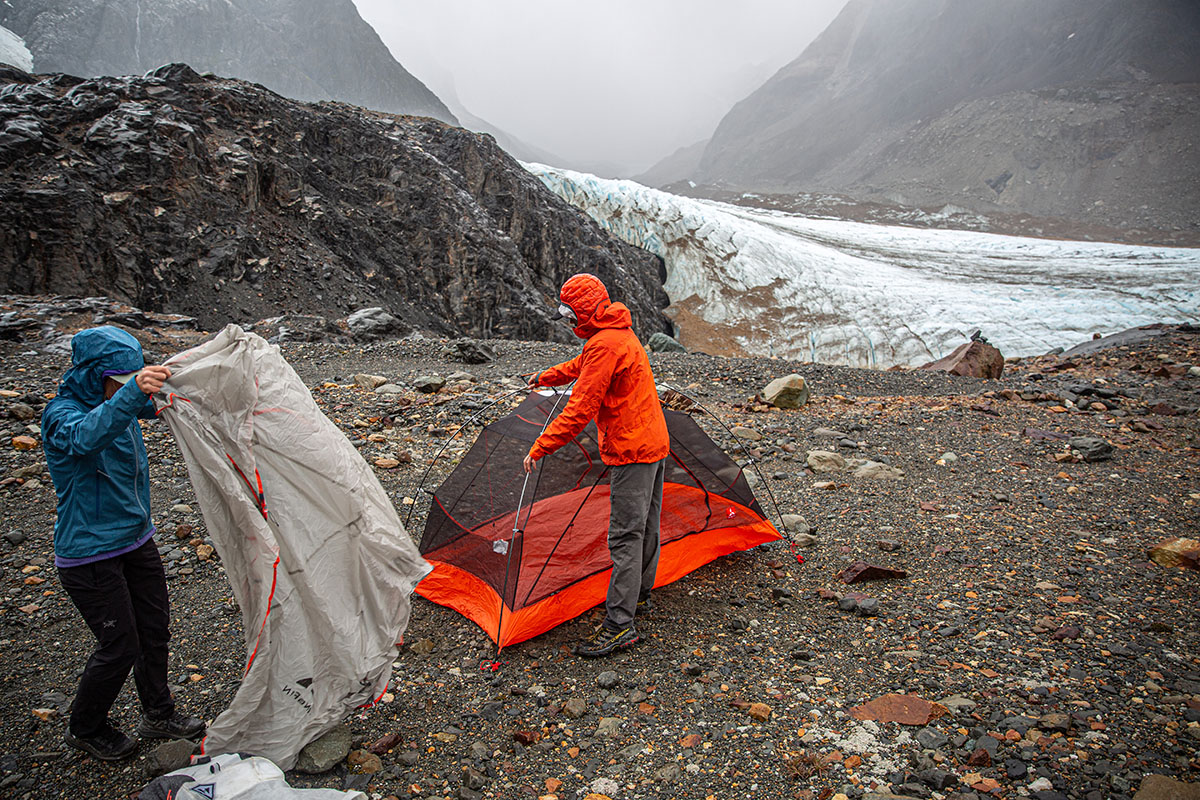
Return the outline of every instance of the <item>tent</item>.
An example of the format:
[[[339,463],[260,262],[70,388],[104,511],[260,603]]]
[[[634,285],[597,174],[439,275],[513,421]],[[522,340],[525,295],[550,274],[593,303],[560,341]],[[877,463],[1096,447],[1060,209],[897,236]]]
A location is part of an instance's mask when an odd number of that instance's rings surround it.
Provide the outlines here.
[[[333,727],[357,707],[373,703],[387,688],[398,643],[408,624],[412,589],[428,570],[371,467],[317,405],[308,390],[274,345],[231,324],[210,340],[167,361],[173,373],[156,401],[184,456],[199,505],[241,610],[245,640],[246,671],[231,705],[209,726],[203,752],[210,754],[246,752],[267,757],[284,769],[291,769],[302,746]]]
[[[594,421],[574,441],[543,459],[526,484],[522,461],[534,440],[565,403],[563,396],[539,391],[526,397],[513,412],[486,426],[462,460],[434,494],[419,549],[434,569],[417,587],[417,593],[438,604],[451,607],[478,624],[500,647],[524,641],[575,617],[605,600],[611,569],[607,545],[609,502],[608,472],[600,457]],[[661,529],[661,553],[655,586],[667,585],[719,556],[782,538],[756,501],[740,468],[685,413],[665,411],[672,446],[665,477]]]

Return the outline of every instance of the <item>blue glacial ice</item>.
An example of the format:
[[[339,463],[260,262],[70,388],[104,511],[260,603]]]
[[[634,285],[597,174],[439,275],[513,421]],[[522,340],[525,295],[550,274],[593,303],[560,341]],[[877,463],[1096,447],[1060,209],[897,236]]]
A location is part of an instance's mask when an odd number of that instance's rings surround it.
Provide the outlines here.
[[[923,229],[832,220],[681,197],[639,185],[536,164],[525,164],[546,186],[622,240],[661,256],[667,266],[666,290],[684,342],[700,351],[738,351],[745,354],[877,368],[921,364],[949,353],[978,328],[1007,356],[1034,355],[1147,323],[1200,321],[1200,249],[1152,247],[1028,238],[964,231]],[[706,339],[723,346],[705,347]]]

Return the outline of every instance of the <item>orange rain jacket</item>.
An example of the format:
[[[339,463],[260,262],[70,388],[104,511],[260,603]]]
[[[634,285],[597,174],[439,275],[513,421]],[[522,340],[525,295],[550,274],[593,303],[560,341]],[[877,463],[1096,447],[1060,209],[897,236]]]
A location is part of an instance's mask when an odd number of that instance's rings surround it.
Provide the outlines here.
[[[547,369],[538,376],[538,385],[557,386],[576,381],[571,397],[566,406],[535,442],[529,453],[535,461],[573,440],[594,417],[598,423],[600,456],[604,463],[612,466],[636,463],[654,463],[666,457],[670,450],[669,435],[646,352],[632,330],[631,314],[623,303],[611,303],[605,285],[593,275],[581,273],[567,280],[560,291],[560,299],[576,313],[576,335],[586,340],[582,353],[574,359]]]

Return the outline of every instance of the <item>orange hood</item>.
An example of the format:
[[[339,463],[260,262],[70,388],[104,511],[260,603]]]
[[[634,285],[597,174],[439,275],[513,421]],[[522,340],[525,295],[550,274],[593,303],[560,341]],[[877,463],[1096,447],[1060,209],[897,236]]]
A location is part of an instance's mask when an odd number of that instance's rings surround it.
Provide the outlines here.
[[[632,315],[624,303],[611,303],[606,287],[600,279],[590,273],[580,273],[569,278],[563,285],[560,291],[560,301],[570,307],[575,314],[577,323],[574,329],[575,334],[581,338],[588,339],[600,330],[632,328]]]

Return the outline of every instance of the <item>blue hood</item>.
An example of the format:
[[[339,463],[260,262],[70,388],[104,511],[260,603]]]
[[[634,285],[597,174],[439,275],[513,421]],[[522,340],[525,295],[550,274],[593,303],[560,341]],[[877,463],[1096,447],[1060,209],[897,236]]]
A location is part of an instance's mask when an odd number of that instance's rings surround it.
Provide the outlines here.
[[[88,407],[95,407],[105,401],[103,381],[105,373],[124,373],[138,370],[145,366],[142,348],[137,339],[123,330],[109,326],[86,329],[78,333],[72,339],[72,366],[64,375],[59,388],[59,394],[76,400]]]

